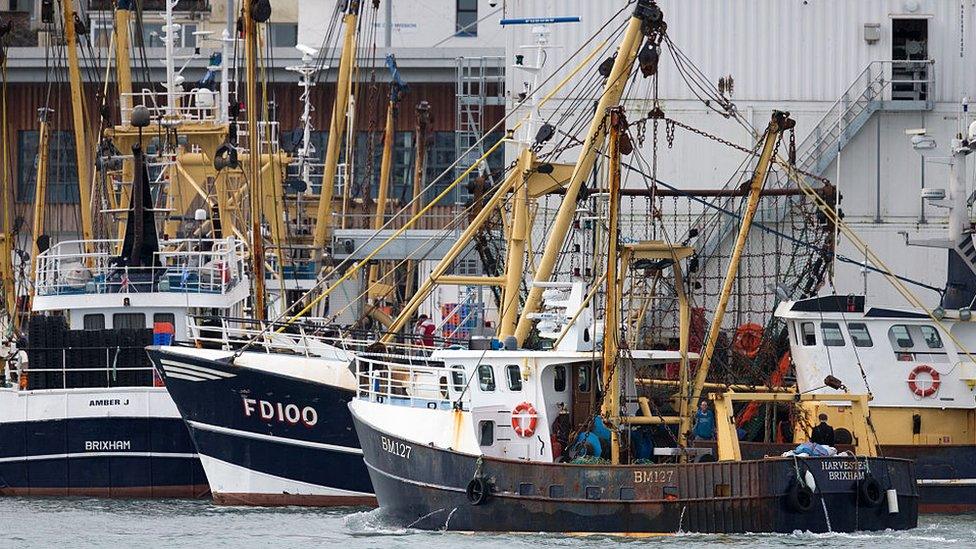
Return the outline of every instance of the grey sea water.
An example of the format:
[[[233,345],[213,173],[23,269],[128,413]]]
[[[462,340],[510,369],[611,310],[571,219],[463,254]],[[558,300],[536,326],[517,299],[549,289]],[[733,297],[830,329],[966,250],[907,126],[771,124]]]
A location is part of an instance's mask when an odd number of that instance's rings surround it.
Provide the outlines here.
[[[86,499],[40,499],[0,498],[0,548],[45,547],[76,548],[105,547],[160,547],[213,549],[224,547],[330,547],[334,549],[420,547],[427,549],[457,549],[463,547],[550,547],[567,548],[605,546],[612,544],[658,547],[680,545],[681,549],[703,547],[791,547],[896,549],[901,548],[920,549],[930,547],[976,548],[976,515],[948,516],[921,516],[919,528],[905,532],[884,532],[865,534],[814,534],[798,532],[790,535],[683,535],[638,539],[616,538],[601,536],[573,537],[540,534],[520,535],[477,535],[395,529],[385,524],[380,511],[360,509],[244,508],[222,507],[199,501],[133,501]]]

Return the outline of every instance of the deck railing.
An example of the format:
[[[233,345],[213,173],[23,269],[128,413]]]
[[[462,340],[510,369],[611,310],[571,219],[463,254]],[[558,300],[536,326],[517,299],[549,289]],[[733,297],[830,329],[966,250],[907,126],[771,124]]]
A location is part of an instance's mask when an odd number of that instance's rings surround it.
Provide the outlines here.
[[[32,367],[29,362],[25,364],[9,363],[10,381],[16,383],[21,390],[35,390],[89,388],[162,386],[162,380],[152,374],[153,369],[152,365],[140,366],[132,366],[131,364],[148,364],[148,358],[143,347],[105,347],[28,348],[29,356],[39,357],[43,353],[46,367]],[[147,372],[143,376],[138,372]]]
[[[154,254],[154,265],[145,267],[116,266],[120,240],[61,241],[38,256],[36,279],[36,293],[40,296],[78,294],[142,293],[163,292],[213,294],[226,294],[240,283],[244,276],[244,264],[245,252],[243,242],[230,238],[221,240],[207,239],[189,239],[169,240],[161,243],[162,250]]]
[[[379,402],[410,407],[449,410],[456,405],[449,397],[449,384],[455,381],[452,376],[455,371],[445,368],[438,363],[407,356],[385,355],[373,355],[365,353],[356,355],[355,361],[358,384],[357,398],[374,402]],[[458,403],[460,405],[470,401],[469,393],[464,392]]]

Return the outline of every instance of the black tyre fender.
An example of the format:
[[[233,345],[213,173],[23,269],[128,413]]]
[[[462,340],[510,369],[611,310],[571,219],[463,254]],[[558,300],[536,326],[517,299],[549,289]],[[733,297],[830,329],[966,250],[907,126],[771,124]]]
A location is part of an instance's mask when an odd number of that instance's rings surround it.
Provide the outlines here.
[[[466,496],[469,502],[473,505],[480,505],[486,502],[490,493],[490,483],[483,477],[473,477],[466,487]]]
[[[885,492],[879,481],[872,476],[866,475],[864,479],[858,484],[858,497],[863,504],[869,507],[876,507],[881,504],[885,496]]]
[[[791,510],[806,513],[813,507],[814,497],[813,491],[803,483],[797,481],[792,483],[787,493],[787,504]]]

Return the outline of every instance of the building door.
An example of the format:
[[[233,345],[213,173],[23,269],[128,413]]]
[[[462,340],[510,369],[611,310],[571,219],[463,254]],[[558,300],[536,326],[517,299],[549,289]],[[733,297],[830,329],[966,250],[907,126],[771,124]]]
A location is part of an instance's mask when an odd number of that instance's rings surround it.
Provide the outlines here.
[[[892,100],[923,101],[927,99],[927,94],[929,69],[927,48],[928,26],[928,20],[923,18],[892,19]]]

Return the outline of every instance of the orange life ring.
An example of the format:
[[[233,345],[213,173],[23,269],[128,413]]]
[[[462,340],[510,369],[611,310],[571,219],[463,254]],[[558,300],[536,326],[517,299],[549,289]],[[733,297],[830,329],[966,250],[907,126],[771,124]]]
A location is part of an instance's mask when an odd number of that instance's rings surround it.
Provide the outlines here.
[[[916,395],[924,398],[934,395],[938,390],[941,384],[940,375],[932,366],[923,364],[914,368],[911,372],[908,379],[908,384],[911,391]],[[924,389],[918,386],[916,380],[919,373],[926,373],[930,376],[931,380],[930,386]]]
[[[521,437],[531,437],[537,425],[538,417],[537,412],[533,405],[527,402],[522,402],[513,409],[511,422],[514,432]],[[528,426],[523,426],[523,420],[528,419]]]
[[[758,353],[762,340],[764,329],[760,324],[754,323],[747,323],[738,327],[733,338],[732,347],[734,351],[749,358],[755,358]]]

